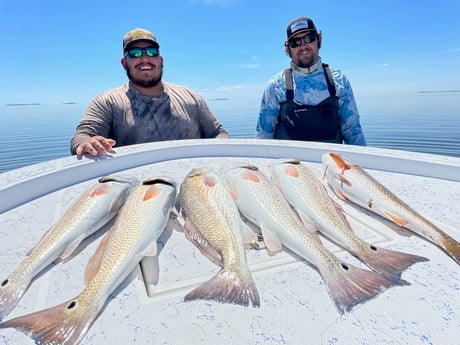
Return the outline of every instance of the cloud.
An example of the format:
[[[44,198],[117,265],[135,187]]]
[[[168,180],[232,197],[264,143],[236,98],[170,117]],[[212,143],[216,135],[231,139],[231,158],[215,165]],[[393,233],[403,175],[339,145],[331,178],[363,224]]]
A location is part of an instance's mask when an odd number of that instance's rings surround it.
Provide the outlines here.
[[[375,66],[380,67],[385,67],[383,68],[388,67],[389,67],[389,64],[388,63],[384,63],[382,64],[378,64]]]
[[[455,53],[460,52],[460,48],[452,48],[450,49],[448,49],[441,52],[443,53]]]
[[[260,61],[259,57],[255,56],[253,56],[249,59],[253,62],[238,64],[226,66],[229,68],[233,68],[252,69],[259,69],[261,65],[260,66]]]
[[[260,67],[260,65],[256,63],[246,63],[242,64],[239,64],[227,66],[230,68],[234,68],[251,69],[259,69]]]

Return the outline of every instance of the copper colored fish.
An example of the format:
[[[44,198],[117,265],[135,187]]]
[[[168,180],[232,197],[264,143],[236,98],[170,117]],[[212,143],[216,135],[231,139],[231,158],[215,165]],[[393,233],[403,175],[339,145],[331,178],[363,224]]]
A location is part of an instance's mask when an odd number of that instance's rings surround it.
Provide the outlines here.
[[[339,155],[335,153],[327,153],[323,155],[323,164],[325,168],[325,176],[329,185],[336,195],[343,200],[348,200],[377,214],[385,218],[390,220],[396,224],[412,231],[440,248],[454,260],[458,264],[460,264],[460,243],[427,219],[375,179],[368,173],[357,165],[343,158]]]

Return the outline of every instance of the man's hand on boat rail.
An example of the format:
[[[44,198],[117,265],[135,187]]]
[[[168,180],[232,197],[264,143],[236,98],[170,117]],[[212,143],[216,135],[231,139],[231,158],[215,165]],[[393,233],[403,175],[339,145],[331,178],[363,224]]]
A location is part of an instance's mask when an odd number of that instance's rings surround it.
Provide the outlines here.
[[[79,155],[85,154],[89,154],[93,156],[103,156],[108,154],[116,144],[116,140],[110,139],[97,135],[89,138],[78,146],[76,150],[76,154]]]

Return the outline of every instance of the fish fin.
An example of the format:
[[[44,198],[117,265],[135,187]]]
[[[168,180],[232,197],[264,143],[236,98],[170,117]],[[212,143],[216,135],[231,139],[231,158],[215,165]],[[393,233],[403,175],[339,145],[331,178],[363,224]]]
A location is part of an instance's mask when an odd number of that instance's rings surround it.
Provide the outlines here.
[[[339,204],[334,200],[331,198],[330,198],[337,212],[337,214],[343,223],[353,232],[355,231],[353,229],[349,223],[344,211],[340,204]]]
[[[385,276],[396,283],[399,281],[408,285],[410,284],[403,280],[401,281],[401,273],[415,263],[428,261],[427,258],[420,256],[387,249],[368,244],[370,250],[367,255],[361,256],[359,258],[370,267],[377,272]]]
[[[268,228],[264,227],[261,227],[262,235],[267,249],[271,255],[281,251],[282,249],[282,244],[277,233]]]
[[[14,278],[15,273],[12,273],[11,275],[0,283],[0,321],[5,317],[13,310],[29,287],[31,282],[30,280],[26,281],[24,279],[20,282],[17,281],[17,278]]]
[[[110,229],[103,237],[98,247],[93,255],[90,260],[86,268],[85,273],[85,283],[88,284],[93,278],[98,271],[101,265],[102,261],[111,233]]]
[[[346,178],[345,176],[341,175],[338,176],[341,183],[342,184],[344,184],[351,187],[352,185],[351,181]]]
[[[95,308],[84,310],[78,310],[86,307],[83,303],[79,303],[77,298],[51,308],[9,320],[0,324],[0,328],[16,328],[33,339],[36,344],[48,345],[59,344],[63,345],[78,344],[87,332],[98,316],[100,311]]]
[[[147,291],[148,296],[150,297],[154,296],[152,291],[159,281],[159,261],[158,256],[146,256],[141,259],[140,263],[141,275]]]
[[[184,301],[188,301],[200,299],[205,300],[214,300],[223,303],[231,303],[246,306],[252,305],[254,307],[260,307],[260,297],[256,286],[249,271],[245,272],[222,269],[212,278],[190,292],[184,297]]]
[[[350,169],[350,167],[348,163],[338,154],[337,153],[329,152],[329,155],[332,159],[338,168],[343,171],[346,170]]]
[[[393,221],[395,223],[400,226],[406,227],[409,223],[407,220],[392,213],[384,210],[383,212],[385,213],[387,217]]]
[[[42,246],[42,242],[46,241],[52,231],[54,231],[57,224],[56,222],[54,225],[53,225],[44,233],[39,241],[34,247],[27,251],[26,256],[30,256],[37,247]]]
[[[177,211],[173,209],[170,213],[168,221],[166,227],[168,229],[175,230],[180,232],[184,231],[183,227],[185,222],[183,218]]]
[[[380,274],[369,270],[356,267],[342,262],[339,269],[328,266],[318,267],[321,275],[325,282],[327,289],[339,312],[342,314],[349,311],[355,306],[375,297],[388,288],[397,285],[404,285],[403,281],[398,284]]]
[[[242,237],[244,245],[247,246],[251,247],[252,246],[258,242],[258,237],[257,235],[247,222],[243,222],[242,231]]]
[[[331,185],[329,185],[332,190],[339,199],[343,201],[348,201],[348,199],[347,197],[342,191],[339,187],[329,184]]]
[[[57,260],[60,262],[66,262],[73,258],[74,257],[73,253],[74,254],[81,243],[86,237],[85,234],[81,234],[80,236],[73,241],[66,247]]]
[[[151,199],[156,197],[161,194],[161,189],[159,189],[155,184],[146,189],[146,190],[144,194],[143,201],[147,201]]]
[[[243,242],[246,249],[256,249],[258,250],[267,248],[263,238],[260,227],[245,217],[244,215],[240,214],[244,224],[243,229]]]
[[[205,238],[190,219],[191,218],[187,218],[184,225],[184,229],[186,238],[190,241],[199,249],[201,253],[205,256],[212,262],[218,266],[222,267],[223,260],[221,255]]]
[[[303,213],[301,212],[296,213],[299,215],[301,221],[304,225],[304,227],[308,232],[312,234],[316,234],[320,232],[319,231],[317,227],[313,221],[307,216]]]
[[[176,197],[175,203],[172,209],[177,215],[181,214],[182,208],[181,203],[181,199],[180,197]]]
[[[100,183],[102,184],[97,185],[91,193],[89,197],[91,198],[95,197],[99,197],[102,195],[107,195],[110,191],[110,186],[104,183]]]
[[[227,190],[234,201],[238,200],[238,199],[239,194],[237,189],[234,183],[228,183],[228,181],[225,181],[224,185]]]
[[[109,213],[112,217],[116,215],[119,211],[121,207],[125,200],[124,196],[121,194],[120,194],[112,200],[112,201],[109,208]]]
[[[143,251],[142,256],[149,257],[153,257],[157,255],[158,250],[157,241],[155,240],[153,240],[148,246],[144,252]]]
[[[290,164],[285,167],[283,172],[284,172],[285,175],[294,178],[298,178],[299,176],[299,171],[295,165]]]

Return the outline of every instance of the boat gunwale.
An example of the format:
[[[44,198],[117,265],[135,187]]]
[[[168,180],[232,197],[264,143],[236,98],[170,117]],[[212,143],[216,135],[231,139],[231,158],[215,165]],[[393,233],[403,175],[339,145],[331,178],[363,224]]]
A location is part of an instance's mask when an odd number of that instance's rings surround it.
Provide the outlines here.
[[[285,158],[293,158],[309,162],[320,163],[322,154],[331,151],[344,155],[350,160],[367,169],[414,175],[460,182],[460,158],[407,151],[348,145],[312,142],[256,139],[192,139],[147,143],[115,148],[116,153],[103,157],[71,156],[37,164],[0,174],[0,184],[4,181],[15,181],[0,187],[0,214],[50,193],[94,178],[146,165],[179,159],[188,159],[210,157],[237,157],[274,159]],[[38,174],[31,174],[32,169],[38,170]]]

